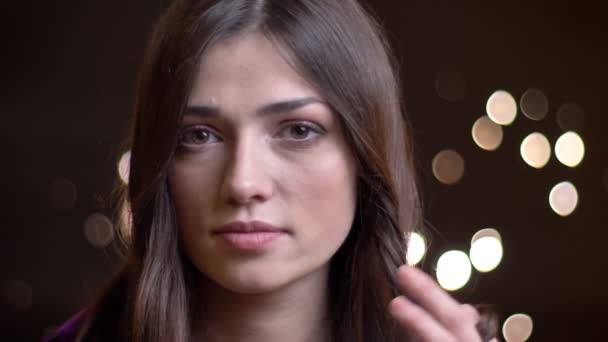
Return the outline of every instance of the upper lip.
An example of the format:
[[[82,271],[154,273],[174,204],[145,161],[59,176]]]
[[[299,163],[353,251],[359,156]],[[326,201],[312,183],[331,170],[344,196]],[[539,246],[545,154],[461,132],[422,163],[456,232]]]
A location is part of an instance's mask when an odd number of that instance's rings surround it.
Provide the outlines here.
[[[244,233],[267,232],[287,232],[287,229],[277,227],[265,222],[259,221],[253,221],[247,222],[239,221],[235,221],[219,227],[219,228],[212,230],[212,233],[216,234],[231,233]]]

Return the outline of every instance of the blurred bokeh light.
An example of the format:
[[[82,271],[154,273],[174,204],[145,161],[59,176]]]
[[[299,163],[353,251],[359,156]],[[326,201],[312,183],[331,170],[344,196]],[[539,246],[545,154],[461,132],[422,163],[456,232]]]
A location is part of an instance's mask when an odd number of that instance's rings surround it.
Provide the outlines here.
[[[558,108],[556,116],[557,122],[559,127],[564,131],[574,131],[581,132],[584,126],[584,111],[581,106],[574,102],[568,102],[563,104]]]
[[[73,208],[74,205],[77,199],[77,190],[75,184],[67,178],[57,178],[52,181],[50,185],[49,194],[49,199],[52,207],[58,210],[65,210]]]
[[[533,323],[532,318],[528,315],[519,313],[521,314],[515,314],[506,319],[503,325],[502,331],[506,342],[523,342],[528,340],[531,336],[533,329]]]
[[[451,185],[460,181],[464,175],[465,169],[465,163],[463,157],[457,152],[453,150],[445,150],[440,152],[433,158],[432,165],[433,173],[437,180],[444,184]]]
[[[472,135],[473,139],[477,145],[481,148],[485,150],[492,151],[497,149],[501,145],[503,138],[503,131],[502,126],[497,124],[491,120],[488,116],[484,115],[475,121],[472,130]]]
[[[494,270],[499,265],[503,255],[503,249],[501,236],[497,230],[491,228],[487,228],[477,232],[472,238],[470,252],[469,254],[472,265],[480,272],[488,272]]]
[[[118,174],[120,178],[124,184],[128,184],[130,165],[131,152],[127,150],[121,157],[118,164]]]
[[[454,291],[459,289],[466,285],[470,278],[472,271],[471,263],[466,253],[456,250],[452,250],[446,252],[440,256],[437,263],[436,274],[439,285],[446,290],[450,291]]]
[[[498,124],[503,125],[509,125],[515,120],[517,113],[517,104],[513,96],[509,92],[502,90],[498,90],[491,95],[488,100],[486,106],[486,111],[491,120]]]
[[[413,266],[418,264],[423,258],[426,252],[427,245],[425,240],[422,235],[416,232],[409,233],[409,241],[407,250],[406,257],[408,264]]]
[[[567,182],[562,182],[553,187],[550,192],[549,199],[549,203],[554,212],[561,216],[568,216],[573,213],[576,208],[578,204],[579,199],[577,190],[575,186],[571,183],[566,181]]]
[[[98,248],[103,248],[109,245],[113,241],[114,237],[114,228],[111,220],[104,215],[99,213],[94,213],[89,216],[85,221],[84,230],[85,236],[88,242],[92,245]]]
[[[535,88],[531,88],[524,93],[520,99],[520,107],[523,114],[530,119],[535,120],[541,120],[546,117],[549,107],[548,100],[544,93],[540,90]]]
[[[545,166],[550,159],[551,153],[551,145],[548,139],[542,133],[535,132],[527,136],[523,141],[520,148],[520,153],[524,161],[530,166],[536,168],[541,168]]]
[[[583,159],[585,154],[585,146],[583,141],[581,137],[575,132],[569,131],[560,136],[557,141],[555,147],[555,153],[558,160],[563,164],[570,167],[574,167],[578,166]]]

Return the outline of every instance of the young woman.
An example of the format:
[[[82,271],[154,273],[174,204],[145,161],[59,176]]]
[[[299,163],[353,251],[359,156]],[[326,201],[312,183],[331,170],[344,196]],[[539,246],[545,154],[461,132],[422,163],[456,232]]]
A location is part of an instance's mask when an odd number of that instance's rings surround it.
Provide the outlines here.
[[[159,342],[216,341],[316,341],[488,341],[488,320],[471,306],[457,302],[439,288],[426,274],[405,265],[407,233],[420,226],[420,208],[412,160],[412,150],[394,64],[380,29],[356,0],[176,0],[159,20],[148,47],[138,84],[131,144],[131,166],[126,200],[132,210],[132,234],[125,266],[95,302],[57,333],[56,340]]]

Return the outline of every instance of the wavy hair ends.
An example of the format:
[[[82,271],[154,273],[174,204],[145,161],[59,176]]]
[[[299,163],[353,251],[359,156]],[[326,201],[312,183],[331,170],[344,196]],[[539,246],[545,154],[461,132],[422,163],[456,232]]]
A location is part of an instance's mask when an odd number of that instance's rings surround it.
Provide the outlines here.
[[[274,42],[297,71],[320,93],[339,118],[359,169],[358,203],[355,221],[348,238],[330,262],[330,301],[334,341],[402,341],[386,309],[390,300],[399,293],[394,278],[395,270],[406,261],[406,234],[420,227],[421,209],[415,178],[412,148],[394,60],[380,27],[363,7],[355,0],[174,0],[157,22],[148,44],[139,76],[131,132],[131,163],[127,198],[132,214],[131,242],[124,267],[89,310],[89,318],[81,334],[81,340],[95,341],[111,335],[111,340],[135,342],[190,341],[193,321],[199,320],[200,308],[195,307],[196,270],[180,251],[177,222],[166,175],[176,147],[179,127],[193,83],[193,75],[206,51],[216,43],[249,31],[259,31]]]

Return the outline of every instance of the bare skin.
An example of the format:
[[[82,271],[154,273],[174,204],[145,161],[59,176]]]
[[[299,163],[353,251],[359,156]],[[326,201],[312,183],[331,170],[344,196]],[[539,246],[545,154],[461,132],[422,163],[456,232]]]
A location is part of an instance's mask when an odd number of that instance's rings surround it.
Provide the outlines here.
[[[461,304],[450,296],[429,276],[420,270],[409,266],[401,266],[397,272],[398,283],[403,294],[393,299],[389,305],[389,312],[410,336],[417,342],[482,342],[475,326],[479,320],[479,314],[474,307],[468,304]],[[491,341],[496,342],[495,338]]]
[[[198,336],[204,336],[204,341],[290,341],[294,342],[325,341],[329,331],[327,316],[327,282],[329,261],[348,235],[354,215],[356,198],[356,167],[345,141],[336,117],[316,91],[292,69],[272,43],[260,34],[252,33],[215,45],[204,57],[182,126],[181,145],[170,171],[169,179],[180,228],[181,245],[188,257],[201,273],[204,286],[202,304],[208,313],[195,329]],[[266,223],[285,231],[278,239],[258,249],[242,250],[231,245],[213,231],[235,222],[256,222]]]
[[[297,286],[291,286],[287,289],[275,291],[271,294],[253,295],[240,295],[228,292],[224,288],[206,289],[215,296],[207,296],[207,303],[212,313],[203,317],[206,321],[199,324],[200,341],[228,342],[252,341],[250,342],[277,341],[328,342],[332,340],[328,335],[330,331],[326,311],[326,304],[325,295],[327,286],[322,285],[325,280],[316,279],[316,276],[297,282]],[[327,274],[318,274],[325,278]],[[217,287],[211,283],[210,286]]]
[[[357,170],[335,114],[324,104],[322,96],[295,72],[276,46],[259,33],[250,32],[213,46],[203,58],[183,122],[179,150],[168,174],[180,230],[180,244],[186,255],[201,274],[203,317],[194,324],[194,340],[210,342],[322,342],[331,340],[327,303],[329,261],[349,234],[355,211]],[[387,308],[404,329],[420,341],[474,342],[481,341],[474,328],[479,316],[471,306],[459,304],[426,275],[412,268],[404,267],[397,272],[403,296],[395,298]],[[261,221],[281,230],[278,238],[254,248],[237,246],[216,232],[236,222],[252,223]]]

